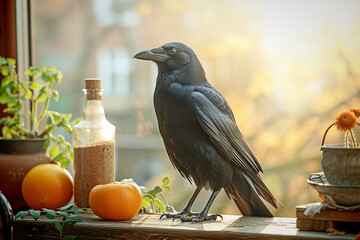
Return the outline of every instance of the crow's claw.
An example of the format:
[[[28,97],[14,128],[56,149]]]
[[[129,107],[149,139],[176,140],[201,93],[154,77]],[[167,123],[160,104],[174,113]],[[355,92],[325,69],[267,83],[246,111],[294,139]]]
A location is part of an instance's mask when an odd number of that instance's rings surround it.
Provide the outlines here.
[[[181,220],[183,222],[195,222],[193,223],[201,222],[209,220],[216,220],[218,216],[219,217],[223,220],[223,218],[221,214],[220,214],[202,215],[201,213],[191,217],[182,217]]]
[[[160,217],[161,220],[165,215],[167,219],[168,218],[173,218],[173,222],[176,219],[181,219],[183,222],[183,219],[187,218],[191,218],[193,216],[197,216],[201,213],[195,212],[188,211],[190,212],[184,211],[180,211],[182,212],[174,213],[163,213]]]
[[[161,213],[160,219],[161,219],[165,216],[167,217],[165,218],[175,217],[175,214],[173,213],[163,213],[162,215]]]
[[[179,219],[183,218],[184,215],[183,215],[179,213],[180,214],[175,215],[172,220],[174,223],[174,220],[179,218]]]

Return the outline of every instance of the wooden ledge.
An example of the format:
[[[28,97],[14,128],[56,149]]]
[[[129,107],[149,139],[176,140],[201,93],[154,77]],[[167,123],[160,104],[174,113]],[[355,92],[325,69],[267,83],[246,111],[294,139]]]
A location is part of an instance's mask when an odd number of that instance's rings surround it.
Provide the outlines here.
[[[173,223],[172,219],[159,219],[159,214],[139,214],[130,220],[124,221],[107,221],[102,219],[91,213],[83,213],[76,215],[84,221],[70,225],[65,225],[63,236],[70,235],[78,236],[77,239],[146,239],[213,239],[355,239],[355,234],[347,234],[343,236],[330,236],[325,233],[317,232],[299,231],[296,227],[296,218],[277,218],[247,217],[232,215],[224,215],[224,220],[208,221],[201,223],[184,223],[177,219]],[[41,216],[36,223],[31,217],[27,217],[22,220],[16,219],[14,227],[14,239],[27,239],[30,235],[38,239],[58,239],[59,235],[54,226],[54,222],[49,220],[45,216]]]

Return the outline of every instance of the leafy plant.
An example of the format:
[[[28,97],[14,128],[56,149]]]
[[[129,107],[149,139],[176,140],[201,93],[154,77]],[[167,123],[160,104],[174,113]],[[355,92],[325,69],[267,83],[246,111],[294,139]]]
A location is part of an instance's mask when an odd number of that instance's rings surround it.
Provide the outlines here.
[[[72,114],[62,114],[48,109],[52,99],[59,101],[59,91],[53,88],[55,83],[59,84],[62,79],[62,73],[53,66],[47,67],[43,66],[39,67],[31,67],[25,71],[25,75],[28,75],[32,80],[28,82],[20,79],[16,69],[16,61],[11,58],[0,57],[0,71],[3,77],[0,90],[0,104],[6,104],[4,112],[10,115],[0,119],[0,124],[3,124],[2,130],[2,134],[5,138],[14,139],[39,138],[47,138],[43,149],[50,147],[49,154],[55,162],[59,162],[62,167],[67,167],[73,159],[73,154],[71,144],[65,140],[62,135],[54,136],[53,131],[60,127],[71,134],[73,129],[73,125],[81,119],[70,122]],[[22,112],[24,106],[28,101],[30,104],[30,109],[27,114]],[[28,130],[24,124],[27,119],[31,123]]]
[[[20,217],[22,219],[28,215],[32,216],[35,221],[38,221],[39,218],[42,213],[50,220],[54,220],[53,221],[55,225],[55,229],[59,232],[59,239],[62,240],[72,240],[76,238],[76,236],[66,236],[62,237],[64,230],[64,226],[67,224],[73,224],[77,222],[82,222],[82,220],[75,215],[81,213],[81,212],[78,208],[73,205],[63,207],[58,210],[60,211],[56,211],[49,209],[45,209],[44,207],[43,211],[37,210],[33,210],[31,209],[27,211],[21,211],[16,214],[15,219],[19,218]],[[60,216],[62,217],[62,221],[55,217]]]
[[[164,194],[163,195],[164,191],[171,192],[171,189],[169,185],[170,181],[168,177],[163,177],[161,186],[156,185],[153,189],[149,190],[142,186],[140,186],[143,196],[142,211],[148,213],[158,213],[171,212],[175,212],[175,210],[172,205],[168,205],[167,200]]]

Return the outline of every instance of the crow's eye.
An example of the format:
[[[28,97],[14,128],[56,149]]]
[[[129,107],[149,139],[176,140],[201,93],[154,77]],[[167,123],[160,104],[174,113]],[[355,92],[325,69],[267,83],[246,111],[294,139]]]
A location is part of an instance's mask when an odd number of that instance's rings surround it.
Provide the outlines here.
[[[174,55],[176,53],[176,49],[174,48],[172,48],[168,50],[168,52],[170,55]]]

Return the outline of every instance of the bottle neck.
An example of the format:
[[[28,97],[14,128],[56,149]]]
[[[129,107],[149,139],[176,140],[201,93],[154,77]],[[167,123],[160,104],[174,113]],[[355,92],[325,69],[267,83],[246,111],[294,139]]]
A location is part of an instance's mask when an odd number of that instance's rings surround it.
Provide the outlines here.
[[[83,119],[86,120],[95,120],[97,119],[102,120],[100,119],[105,119],[105,114],[103,106],[102,100],[87,100],[85,104],[84,112],[83,115]]]
[[[101,120],[105,119],[105,113],[104,111],[102,98],[103,90],[101,89],[90,90],[88,89],[84,89],[85,97],[85,105],[84,109],[83,118],[85,120],[92,121]]]

